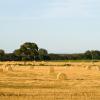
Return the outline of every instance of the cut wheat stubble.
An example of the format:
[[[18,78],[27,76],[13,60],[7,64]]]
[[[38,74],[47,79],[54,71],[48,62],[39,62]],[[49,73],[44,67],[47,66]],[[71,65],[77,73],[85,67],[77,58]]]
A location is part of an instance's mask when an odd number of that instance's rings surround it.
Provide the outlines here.
[[[50,74],[55,73],[55,70],[53,66],[50,66],[49,72]]]

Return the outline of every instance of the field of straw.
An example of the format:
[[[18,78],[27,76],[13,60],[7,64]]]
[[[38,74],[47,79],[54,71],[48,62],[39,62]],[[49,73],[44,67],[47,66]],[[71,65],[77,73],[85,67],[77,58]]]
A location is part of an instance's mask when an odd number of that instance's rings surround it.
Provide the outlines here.
[[[100,62],[90,63],[92,62],[73,62],[69,63],[65,62],[0,62],[0,100],[100,100]]]

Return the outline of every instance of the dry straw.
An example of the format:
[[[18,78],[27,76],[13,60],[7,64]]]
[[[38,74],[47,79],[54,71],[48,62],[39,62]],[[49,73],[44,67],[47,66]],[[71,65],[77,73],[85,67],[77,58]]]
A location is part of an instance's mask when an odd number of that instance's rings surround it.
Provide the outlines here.
[[[0,68],[0,72],[3,72],[3,68]]]
[[[98,71],[100,71],[100,67],[98,65]]]
[[[13,71],[12,67],[10,66],[6,68],[8,72],[9,71]]]
[[[86,66],[85,70],[86,69],[87,70],[91,70],[92,68],[92,66]]]
[[[2,68],[6,68],[6,65],[4,64],[3,63]]]
[[[57,76],[57,80],[66,80],[67,78],[67,77],[65,73],[58,73]]]
[[[49,73],[55,73],[55,70],[53,66],[50,66]]]
[[[95,66],[95,69],[98,71],[100,71],[100,67],[99,66]]]
[[[32,70],[34,69],[34,66],[30,66],[29,69]]]

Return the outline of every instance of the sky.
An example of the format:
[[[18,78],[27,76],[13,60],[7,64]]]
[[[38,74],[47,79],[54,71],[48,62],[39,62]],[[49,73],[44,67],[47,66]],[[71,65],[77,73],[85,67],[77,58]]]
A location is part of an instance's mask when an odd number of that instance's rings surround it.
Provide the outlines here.
[[[20,47],[20,45],[26,42],[33,42],[37,44],[39,48],[43,48],[47,49],[49,53],[77,53],[84,52],[87,50],[100,50],[100,45],[99,47],[100,39],[100,0],[0,0],[0,49],[4,49],[7,52],[12,52]]]

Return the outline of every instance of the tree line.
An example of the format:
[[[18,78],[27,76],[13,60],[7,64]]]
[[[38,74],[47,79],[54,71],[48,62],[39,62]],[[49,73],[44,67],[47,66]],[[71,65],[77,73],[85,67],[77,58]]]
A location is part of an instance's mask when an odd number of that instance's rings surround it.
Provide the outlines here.
[[[84,53],[72,54],[57,54],[51,53],[49,54],[47,50],[43,48],[39,48],[37,44],[36,43],[26,42],[22,44],[22,46],[21,44],[19,48],[15,50],[11,53],[5,53],[5,51],[1,49],[0,50],[0,61],[26,61],[41,60],[39,61],[46,60],[100,60],[100,51],[96,50],[89,50]]]

